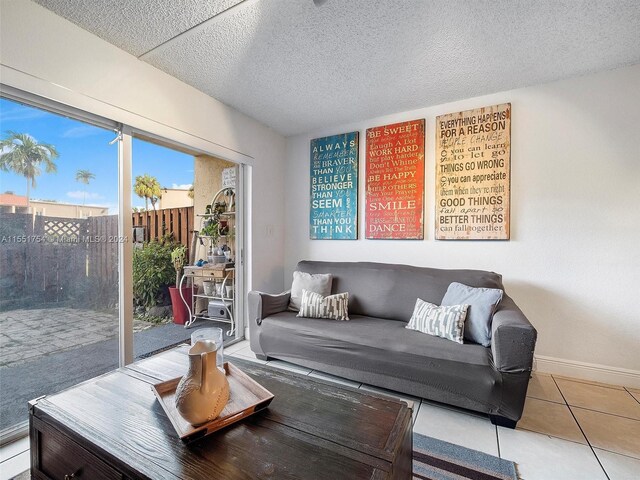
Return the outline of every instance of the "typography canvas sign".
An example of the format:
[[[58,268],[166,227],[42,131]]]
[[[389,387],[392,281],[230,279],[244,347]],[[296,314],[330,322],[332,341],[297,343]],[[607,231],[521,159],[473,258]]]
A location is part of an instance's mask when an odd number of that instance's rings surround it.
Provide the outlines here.
[[[423,220],[425,119],[417,120],[367,129],[366,150],[366,239],[424,239]]]
[[[310,142],[310,239],[343,239],[348,240],[357,239],[358,229],[357,217],[358,209],[358,131],[344,134],[314,139]]]
[[[436,240],[508,240],[510,236],[510,148],[511,104],[508,103],[436,117],[437,146],[436,151]]]

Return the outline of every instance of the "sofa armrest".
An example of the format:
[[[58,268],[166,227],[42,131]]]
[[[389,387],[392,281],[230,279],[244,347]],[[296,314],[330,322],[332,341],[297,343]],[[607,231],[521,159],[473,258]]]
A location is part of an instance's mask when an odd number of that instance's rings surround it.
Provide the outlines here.
[[[251,291],[248,295],[249,321],[252,327],[254,321],[257,326],[261,324],[263,319],[273,314],[286,311],[288,307],[290,299],[290,291],[288,291],[275,295],[257,291]]]
[[[493,318],[492,325],[492,342],[491,346],[495,368],[502,373],[516,373],[530,371],[532,367],[534,350],[537,337],[537,331],[524,315],[512,299],[505,294]]]

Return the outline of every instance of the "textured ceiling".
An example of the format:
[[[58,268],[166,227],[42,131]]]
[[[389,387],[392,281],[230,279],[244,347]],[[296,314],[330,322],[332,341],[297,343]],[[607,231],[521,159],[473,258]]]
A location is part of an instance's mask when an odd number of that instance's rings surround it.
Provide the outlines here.
[[[40,4],[162,70],[287,135],[363,119],[536,84],[640,62],[640,2],[636,0],[563,1],[555,0],[524,1],[510,0],[327,0],[317,7],[312,0],[221,0],[217,1],[121,0],[117,2],[93,0],[36,0]]]
[[[120,48],[136,56],[140,56],[170,39],[243,1],[241,0],[34,0],[34,1]]]

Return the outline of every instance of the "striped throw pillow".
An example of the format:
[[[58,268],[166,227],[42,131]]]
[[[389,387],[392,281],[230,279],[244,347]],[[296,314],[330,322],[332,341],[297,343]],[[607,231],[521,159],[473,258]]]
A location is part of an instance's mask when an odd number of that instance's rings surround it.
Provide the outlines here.
[[[419,331],[427,334],[444,338],[461,344],[463,343],[464,325],[468,308],[468,305],[438,306],[422,300],[418,298],[414,310],[413,314],[406,328]]]
[[[339,320],[349,320],[348,313],[348,292],[331,295],[326,297],[311,291],[303,289],[300,304],[300,310],[296,317],[319,318],[325,318]]]

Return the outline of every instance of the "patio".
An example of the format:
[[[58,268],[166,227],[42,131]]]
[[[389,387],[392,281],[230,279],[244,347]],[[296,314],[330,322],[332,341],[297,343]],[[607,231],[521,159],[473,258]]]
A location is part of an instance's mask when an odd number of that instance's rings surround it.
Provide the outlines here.
[[[118,318],[116,313],[63,307],[60,308],[22,309],[0,312],[0,367],[5,367],[35,357],[57,353],[106,340],[115,338],[118,333]],[[156,324],[134,320],[134,332],[140,332],[158,325]]]
[[[118,367],[118,318],[112,313],[98,312],[91,310],[63,307],[43,309],[23,309],[0,312],[0,422],[0,431],[27,420],[27,402],[42,395],[51,394],[90,378],[103,374]],[[140,358],[167,347],[188,340],[193,330],[171,323],[160,325],[137,320],[134,323],[134,357]],[[215,322],[200,320],[194,326],[226,326]]]

